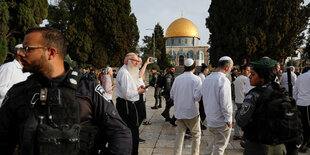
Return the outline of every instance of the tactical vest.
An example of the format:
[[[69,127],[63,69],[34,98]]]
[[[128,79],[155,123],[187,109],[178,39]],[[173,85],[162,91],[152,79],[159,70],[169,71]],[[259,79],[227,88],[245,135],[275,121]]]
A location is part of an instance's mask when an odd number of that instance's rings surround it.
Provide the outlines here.
[[[55,88],[49,87],[43,87],[40,83],[35,81],[27,93],[31,97],[29,105],[26,112],[29,116],[23,125],[20,135],[20,154],[26,154],[55,155],[60,154],[73,155],[78,154],[80,145],[79,146],[80,138],[80,127],[79,104],[76,99],[76,91],[82,75],[76,71],[69,71],[64,82]]]

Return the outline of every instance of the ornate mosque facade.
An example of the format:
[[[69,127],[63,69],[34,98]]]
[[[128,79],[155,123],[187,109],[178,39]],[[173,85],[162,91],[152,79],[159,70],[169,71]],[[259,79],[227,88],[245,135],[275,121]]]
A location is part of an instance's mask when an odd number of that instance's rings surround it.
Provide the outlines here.
[[[165,38],[166,37],[167,38],[166,43],[166,53],[170,55],[172,59],[171,60],[173,65],[178,66],[183,66],[186,59],[191,58],[196,62],[196,66],[201,66],[203,62],[204,63],[209,66],[209,56],[208,51],[209,47],[207,46],[199,46],[198,42],[199,42],[200,38],[199,37],[199,33],[195,25],[189,20],[185,18],[181,17],[181,18],[177,19],[171,23],[167,29]]]

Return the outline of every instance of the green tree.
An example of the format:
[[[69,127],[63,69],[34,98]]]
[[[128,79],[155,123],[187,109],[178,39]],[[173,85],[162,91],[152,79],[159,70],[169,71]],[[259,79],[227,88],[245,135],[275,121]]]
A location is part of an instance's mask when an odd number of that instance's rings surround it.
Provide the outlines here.
[[[47,17],[48,9],[48,4],[47,0],[26,0],[22,1],[12,0],[9,1],[5,0],[0,0],[0,64],[2,64],[6,57],[8,51],[13,51],[16,44],[21,43],[23,39],[25,33],[29,28],[36,27]]]
[[[142,47],[142,51],[143,51],[145,55],[144,56],[146,57],[153,56],[153,43],[155,39],[155,57],[158,59],[157,64],[160,68],[160,69],[164,69],[171,65],[169,55],[166,54],[166,43],[165,45],[166,39],[163,33],[164,33],[163,29],[159,23],[158,22],[155,26],[154,31],[152,37],[148,36],[144,36],[144,37],[143,41],[145,45],[146,46]],[[149,66],[151,67],[155,67],[157,66],[151,65]]]
[[[268,56],[279,61],[283,61],[287,56],[291,56],[296,50],[296,44],[295,40],[305,27],[310,15],[310,3],[306,6],[302,5],[303,0],[236,0],[218,0],[212,1],[209,10],[210,15],[206,20],[206,25],[209,29],[211,34],[209,42],[211,46],[210,50],[211,64],[215,65],[220,57],[226,55],[231,56],[236,63],[237,64],[241,64],[244,59],[251,60],[256,60],[263,56]]]
[[[97,68],[101,68],[107,65],[114,66],[121,66],[124,58],[127,53],[136,51],[137,44],[139,39],[139,32],[135,15],[131,12],[130,1],[126,0],[103,1],[91,0],[61,0],[57,6],[51,7],[50,12],[49,20],[51,24],[56,26],[64,32],[66,37],[69,42],[68,51],[72,59],[80,63],[87,63],[92,65]],[[61,16],[62,12],[64,12],[65,16]]]
[[[306,42],[306,46],[303,51],[302,59],[308,59],[309,61],[310,57],[310,26],[307,33],[308,35],[307,40],[304,42]]]

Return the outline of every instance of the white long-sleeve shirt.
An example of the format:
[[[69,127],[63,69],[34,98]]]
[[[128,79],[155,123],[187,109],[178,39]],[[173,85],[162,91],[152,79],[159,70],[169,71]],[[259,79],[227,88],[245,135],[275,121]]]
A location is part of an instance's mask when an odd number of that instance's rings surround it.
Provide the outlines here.
[[[8,90],[15,84],[20,82],[25,81],[30,74],[29,72],[23,73],[22,68],[22,67],[16,59],[14,59],[14,61],[6,63],[0,66],[0,107],[1,105],[3,100]]]
[[[198,77],[199,76],[201,80],[202,83],[204,81],[206,77],[203,73],[199,73]]]
[[[296,81],[295,86],[293,92],[293,97],[295,98],[297,106],[309,106],[310,104],[310,69],[309,71],[303,74],[299,75]]]
[[[281,86],[287,90],[288,92],[288,79],[287,72],[283,72],[285,73],[282,73]],[[293,88],[294,88],[296,80],[297,80],[297,75],[295,73],[291,72],[291,81]]]
[[[200,78],[192,73],[193,72],[184,72],[184,73],[178,76],[175,80],[173,84],[170,92],[170,96],[174,101],[174,114],[177,119],[191,119],[199,115],[199,111],[195,101],[199,101],[201,98],[201,93],[200,91],[202,83]]]
[[[240,104],[244,102],[243,101],[245,97],[244,88],[245,90],[244,86],[245,88],[248,79],[249,78],[243,75],[239,75],[235,80],[233,83],[234,83],[235,95],[235,102]]]
[[[130,74],[127,69],[126,65],[123,65],[120,69],[117,75],[116,80],[116,95],[121,98],[127,100],[132,101],[134,102],[139,100],[139,97],[137,83],[135,82]]]
[[[201,91],[203,98],[203,102],[206,115],[206,119],[208,126],[213,127],[221,127],[227,125],[227,123],[232,123],[232,115],[233,111],[231,93],[231,84],[226,75],[220,72],[212,72],[209,76],[208,75],[202,85]]]

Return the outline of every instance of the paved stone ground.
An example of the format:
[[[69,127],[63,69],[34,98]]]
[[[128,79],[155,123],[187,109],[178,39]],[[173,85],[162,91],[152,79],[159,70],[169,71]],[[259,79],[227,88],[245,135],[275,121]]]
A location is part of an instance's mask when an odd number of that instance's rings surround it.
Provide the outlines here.
[[[154,92],[154,88],[150,87],[147,93],[146,99],[147,119],[153,123],[150,125],[141,125],[140,130],[140,137],[147,141],[143,144],[139,144],[139,155],[169,155],[173,154],[174,145],[176,137],[176,133],[177,129],[167,122],[165,122],[163,117],[159,114],[165,109],[161,108],[157,110],[150,109],[154,104],[155,100],[153,96]],[[225,152],[226,155],[242,155],[244,149],[240,145],[240,140],[233,140],[231,138],[228,146]],[[207,145],[207,140],[210,136],[207,130],[203,130],[203,134],[201,138],[200,153],[204,152]],[[184,140],[183,151],[182,155],[190,155],[191,151],[191,140]],[[310,153],[299,153],[302,155],[310,155]],[[163,98],[163,107],[165,106],[165,101]],[[169,114],[173,114],[172,108]]]

